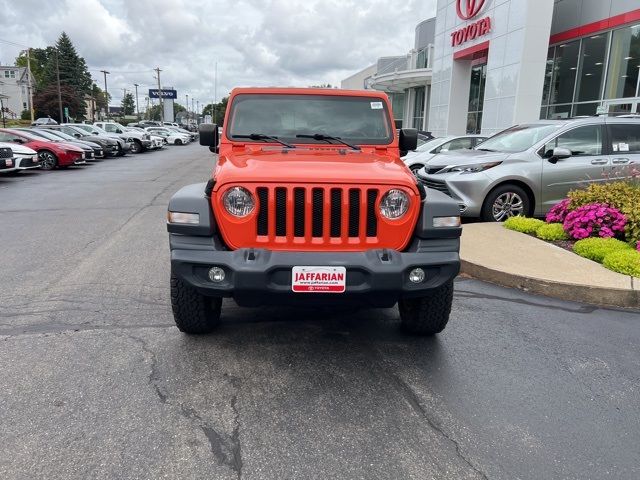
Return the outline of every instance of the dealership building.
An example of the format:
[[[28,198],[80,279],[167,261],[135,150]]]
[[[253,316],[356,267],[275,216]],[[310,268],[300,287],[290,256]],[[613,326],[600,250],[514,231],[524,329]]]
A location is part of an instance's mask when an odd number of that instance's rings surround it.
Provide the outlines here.
[[[640,1],[634,0],[438,0],[436,17],[416,26],[415,48],[406,55],[381,59],[375,64],[343,81],[342,88],[371,88],[389,92],[398,124],[431,131],[436,135],[474,133],[493,134],[514,124],[545,118],[558,118],[602,114],[640,114]]]

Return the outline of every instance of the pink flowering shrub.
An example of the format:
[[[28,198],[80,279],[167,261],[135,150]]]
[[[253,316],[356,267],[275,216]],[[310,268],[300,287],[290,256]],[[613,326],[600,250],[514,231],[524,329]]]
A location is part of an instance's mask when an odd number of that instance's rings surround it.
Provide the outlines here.
[[[566,217],[569,212],[569,207],[572,199],[565,199],[553,206],[546,216],[546,223],[563,223]]]
[[[578,240],[590,237],[595,237],[610,238],[624,234],[626,222],[626,218],[620,211],[605,204],[599,203],[592,203],[577,208],[567,214],[563,224],[563,228],[571,238]]]

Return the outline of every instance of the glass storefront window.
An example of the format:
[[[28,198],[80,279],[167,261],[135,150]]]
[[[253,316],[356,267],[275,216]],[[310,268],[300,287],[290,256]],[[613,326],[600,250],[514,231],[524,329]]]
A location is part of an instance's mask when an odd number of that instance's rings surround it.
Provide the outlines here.
[[[596,103],[576,104],[573,109],[573,116],[595,116],[597,113],[597,109],[600,104],[597,101]]]
[[[414,89],[414,113],[412,127],[422,131],[423,128],[424,117],[425,107],[425,87],[419,87]]]
[[[401,93],[388,93],[388,95],[392,105],[394,120],[396,125],[401,124],[398,128],[402,128],[402,124],[404,116],[405,97],[405,93],[403,92]]]
[[[611,99],[616,98],[625,98],[638,96],[638,80],[640,73],[640,25],[635,26],[614,31],[612,41],[606,92],[605,98]]]
[[[581,102],[599,100],[601,97],[609,35],[610,34],[604,33],[586,38],[582,39],[582,45],[579,66],[579,74],[575,102]]]
[[[428,47],[424,48],[418,52],[416,62],[416,68],[418,69],[422,69],[427,68],[428,60]]]
[[[486,81],[487,65],[485,64],[472,67],[469,98],[468,107],[467,132],[469,134],[479,134],[481,131],[482,116]]]
[[[545,75],[543,91],[543,96],[542,105],[548,105],[550,100],[550,95],[553,73],[554,65],[555,47],[550,47],[548,51],[546,66],[545,71]],[[541,118],[545,118],[545,116],[541,116]]]
[[[573,42],[559,45],[556,50],[554,73],[550,97],[550,103],[554,104],[569,103],[573,102],[576,77],[578,66],[578,60],[580,48],[580,40]]]
[[[549,119],[565,119],[570,117],[572,109],[572,104],[568,104],[564,105],[558,105],[550,106],[548,110],[547,117]]]

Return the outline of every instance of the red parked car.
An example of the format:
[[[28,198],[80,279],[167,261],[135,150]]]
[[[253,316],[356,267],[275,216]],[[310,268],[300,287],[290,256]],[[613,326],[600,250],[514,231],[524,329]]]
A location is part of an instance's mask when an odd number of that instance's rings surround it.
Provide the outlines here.
[[[7,128],[0,128],[0,142],[9,142],[18,143],[28,147],[36,151],[43,170],[50,170],[57,167],[67,167],[71,165],[78,165],[86,163],[83,150],[74,145],[62,142],[53,142],[37,136],[25,131],[20,131]]]

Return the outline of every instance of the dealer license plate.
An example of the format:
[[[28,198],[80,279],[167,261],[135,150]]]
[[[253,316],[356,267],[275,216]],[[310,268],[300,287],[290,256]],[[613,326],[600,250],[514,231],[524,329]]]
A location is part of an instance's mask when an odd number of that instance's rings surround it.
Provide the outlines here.
[[[298,293],[341,293],[345,292],[346,286],[346,267],[340,267],[304,266],[296,266],[292,268],[292,291]]]

